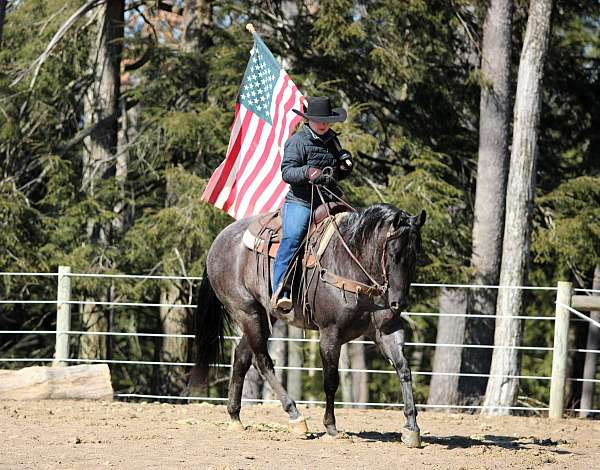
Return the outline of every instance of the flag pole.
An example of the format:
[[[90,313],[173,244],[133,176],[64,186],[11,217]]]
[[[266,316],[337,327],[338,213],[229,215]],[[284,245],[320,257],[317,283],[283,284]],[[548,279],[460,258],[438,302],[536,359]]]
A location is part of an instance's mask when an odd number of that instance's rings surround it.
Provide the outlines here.
[[[246,26],[246,28],[250,33],[255,34],[256,32],[256,31],[254,27],[251,23],[248,23]]]

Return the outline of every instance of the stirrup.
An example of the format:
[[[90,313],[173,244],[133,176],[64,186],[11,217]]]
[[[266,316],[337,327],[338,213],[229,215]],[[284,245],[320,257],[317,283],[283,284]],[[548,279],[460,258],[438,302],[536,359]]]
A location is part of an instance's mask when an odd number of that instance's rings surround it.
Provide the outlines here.
[[[283,311],[288,312],[292,309],[293,305],[291,298],[290,298],[286,295],[283,296],[277,299],[276,304],[277,309]]]

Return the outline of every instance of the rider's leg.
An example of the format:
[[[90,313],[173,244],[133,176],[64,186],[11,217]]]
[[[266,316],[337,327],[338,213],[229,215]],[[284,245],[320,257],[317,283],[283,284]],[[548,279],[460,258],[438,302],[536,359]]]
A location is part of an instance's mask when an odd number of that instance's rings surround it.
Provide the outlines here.
[[[273,292],[277,294],[293,256],[300,246],[307,232],[310,219],[310,208],[298,203],[286,202],[282,209],[282,240],[275,259],[272,286]]]

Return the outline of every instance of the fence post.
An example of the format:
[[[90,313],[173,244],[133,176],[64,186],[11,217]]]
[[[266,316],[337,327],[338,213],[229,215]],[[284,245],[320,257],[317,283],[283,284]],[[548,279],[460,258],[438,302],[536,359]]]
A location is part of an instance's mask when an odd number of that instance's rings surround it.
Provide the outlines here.
[[[65,360],[69,358],[69,334],[64,332],[70,331],[71,309],[70,304],[67,302],[71,300],[71,281],[70,274],[72,269],[68,266],[59,266],[58,277],[57,300],[56,340],[55,347],[55,352],[53,366],[64,366],[68,364]]]
[[[569,311],[557,303],[559,303],[570,306],[571,302],[572,288],[572,283],[562,281],[557,284],[557,294],[556,298],[554,342],[553,350],[552,371],[550,394],[549,415],[552,418],[559,419],[563,417],[564,408],[568,355],[569,315]]]

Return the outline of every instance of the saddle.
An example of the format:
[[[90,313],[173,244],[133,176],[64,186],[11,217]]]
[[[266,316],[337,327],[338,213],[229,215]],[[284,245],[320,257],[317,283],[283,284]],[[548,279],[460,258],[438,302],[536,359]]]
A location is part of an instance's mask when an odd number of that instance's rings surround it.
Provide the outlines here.
[[[279,210],[258,218],[253,221],[243,235],[243,242],[246,247],[257,253],[263,254],[268,252],[268,258],[275,258],[280,245],[282,234],[282,221]],[[313,213],[312,222],[307,234],[311,246],[315,248],[318,258],[323,254],[335,230],[332,219],[328,217],[328,208],[330,214],[335,217],[338,224],[350,209],[346,204],[334,202],[328,202],[326,207],[323,203]],[[311,253],[305,257],[305,263],[308,268],[314,267],[316,261]]]

